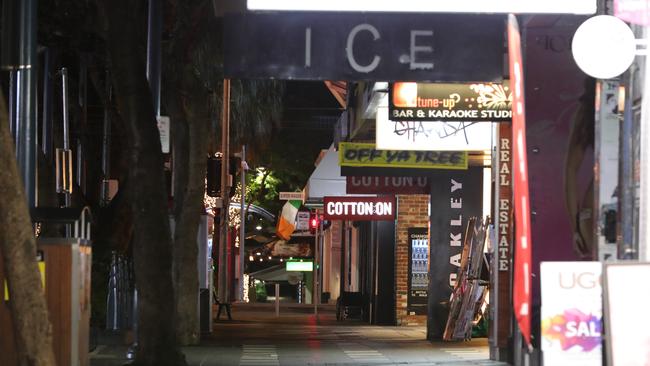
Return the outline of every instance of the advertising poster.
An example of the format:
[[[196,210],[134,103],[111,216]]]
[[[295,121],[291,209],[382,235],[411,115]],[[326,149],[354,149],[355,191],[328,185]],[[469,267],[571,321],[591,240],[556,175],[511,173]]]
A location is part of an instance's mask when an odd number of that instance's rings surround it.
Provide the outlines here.
[[[408,313],[412,315],[425,315],[427,311],[428,285],[428,232],[427,228],[408,228],[409,257],[409,270],[407,308]]]
[[[542,297],[541,320],[541,345],[545,365],[602,366],[602,291],[601,280],[602,264],[598,262],[541,262],[541,293]]]

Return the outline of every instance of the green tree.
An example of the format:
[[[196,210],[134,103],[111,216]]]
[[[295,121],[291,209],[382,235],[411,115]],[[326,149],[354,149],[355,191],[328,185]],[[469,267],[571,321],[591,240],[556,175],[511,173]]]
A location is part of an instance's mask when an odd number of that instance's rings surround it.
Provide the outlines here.
[[[221,21],[214,16],[212,1],[204,0],[192,2],[178,1],[170,2],[168,17],[174,20],[170,23],[169,41],[165,44],[164,71],[164,106],[171,117],[173,129],[174,153],[173,171],[174,177],[174,209],[175,226],[173,251],[174,255],[173,275],[176,297],[175,316],[178,341],[183,345],[197,344],[199,340],[197,247],[196,238],[203,201],[206,169],[206,157],[217,152],[220,140],[219,118],[222,105],[223,68],[222,63]],[[254,159],[267,144],[270,134],[277,128],[280,118],[283,84],[275,81],[237,80],[231,82],[231,153],[239,150],[242,144],[247,144]]]

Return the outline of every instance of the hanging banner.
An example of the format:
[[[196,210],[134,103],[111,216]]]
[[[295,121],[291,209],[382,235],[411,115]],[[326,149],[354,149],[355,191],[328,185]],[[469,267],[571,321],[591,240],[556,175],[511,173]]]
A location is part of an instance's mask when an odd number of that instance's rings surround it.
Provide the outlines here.
[[[346,194],[429,194],[430,188],[428,178],[424,177],[399,176],[395,177],[380,176],[348,176],[346,179]]]
[[[410,315],[425,315],[427,312],[428,284],[428,258],[429,254],[428,235],[428,228],[408,228],[408,234],[409,252],[408,281],[407,310]]]
[[[398,149],[407,150],[432,151],[480,151],[492,149],[492,124],[484,122],[433,122],[411,121],[395,121],[389,120],[386,106],[377,109],[376,128],[376,143],[377,149],[386,150],[394,150]]]
[[[396,209],[395,196],[365,197],[326,197],[323,198],[324,220],[338,220],[381,221],[395,220]]]
[[[507,82],[502,84],[490,83],[476,83],[472,84],[452,83],[432,83],[396,82],[389,85],[389,119],[395,121],[451,121],[474,122],[480,121],[493,122],[509,122],[511,118],[512,93]]]
[[[526,146],[526,135],[523,63],[521,48],[521,39],[517,20],[514,15],[510,14],[508,20],[508,42],[509,64],[511,79],[514,90],[512,124],[513,162],[514,172],[513,176],[515,224],[516,233],[513,291],[513,305],[516,318],[523,337],[527,344],[531,345],[531,330],[530,326],[531,306],[531,283],[532,249],[528,177]]]
[[[482,217],[483,191],[483,167],[472,167],[465,171],[451,171],[442,176],[430,177],[431,190],[430,241],[430,253],[427,330],[427,340],[442,340],[448,317],[450,296],[458,278],[458,271],[461,264],[462,250],[466,235],[467,225],[470,217]]]
[[[224,73],[226,78],[266,78],[322,80],[409,80],[467,82],[498,82],[502,80],[504,15],[448,14],[401,14],[397,16],[391,14],[317,13],[294,12],[290,13],[250,13],[225,16],[224,34]]]
[[[461,151],[424,151],[396,150],[380,150],[375,147],[375,144],[369,143],[339,142],[339,165],[342,167],[346,166],[359,167],[380,167],[403,168],[440,169],[458,169],[462,170],[467,169],[468,163],[467,152]]]
[[[541,345],[545,365],[601,366],[603,362],[602,345],[602,293],[601,280],[602,264],[598,262],[542,262],[540,266],[541,270],[541,294],[542,298],[541,317]]]

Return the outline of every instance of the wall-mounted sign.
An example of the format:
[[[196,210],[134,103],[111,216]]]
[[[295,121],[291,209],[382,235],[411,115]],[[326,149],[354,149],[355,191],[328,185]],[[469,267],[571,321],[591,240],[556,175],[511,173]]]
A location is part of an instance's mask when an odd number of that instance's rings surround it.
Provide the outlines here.
[[[598,262],[542,262],[540,267],[541,273],[541,294],[542,298],[541,317],[541,347],[543,351],[544,365],[602,365],[602,293],[601,280],[602,264]]]
[[[427,177],[397,176],[392,177],[386,176],[348,176],[346,179],[346,193],[351,194],[429,194],[430,189],[429,182]]]
[[[389,92],[389,120],[402,121],[408,120],[413,121],[485,121],[492,122],[511,121],[512,93],[507,82],[502,84],[488,83],[463,84],[459,83],[432,83],[398,82],[390,85]]]
[[[398,16],[387,14],[295,13],[248,13],[226,16],[224,35],[224,73],[227,78],[259,78],[333,80],[405,80],[469,82],[498,82],[502,80],[504,17],[500,15],[438,14],[402,14]]]
[[[467,151],[412,151],[404,149],[408,146],[400,146],[392,150],[380,150],[375,147],[375,144],[366,143],[341,142],[339,145],[339,166],[372,167],[413,168],[432,169],[467,169],[468,163]]]
[[[554,13],[581,14],[592,14],[596,12],[596,0],[547,0],[543,1],[535,0],[429,0],[425,1],[417,0],[386,1],[366,0],[305,0],[301,1],[289,0],[247,0],[247,7],[251,10],[290,10],[313,11],[336,11],[341,12],[346,11],[369,12],[433,12],[456,13]]]
[[[497,247],[498,255],[498,269],[500,272],[504,271],[510,273],[512,256],[511,253],[512,229],[512,222],[511,218],[512,210],[512,186],[511,139],[511,129],[509,125],[500,125],[497,150],[498,176],[498,185],[499,199],[497,209],[497,233],[498,243]]]
[[[282,200],[296,200],[303,201],[304,199],[303,192],[280,192],[279,195],[279,199]]]
[[[571,49],[576,63],[581,70],[593,78],[608,79],[618,76],[627,70],[634,61],[636,49],[635,35],[628,25],[619,18],[609,15],[599,15],[588,19],[577,29],[572,40]]]
[[[423,315],[427,314],[428,282],[428,272],[429,268],[428,261],[429,256],[428,235],[428,228],[408,228],[409,257],[409,271],[407,305],[408,314]]]
[[[496,241],[494,258],[497,258],[495,275],[498,282],[496,289],[497,304],[496,311],[496,342],[499,347],[507,347],[511,332],[511,309],[510,305],[511,293],[512,247],[512,162],[511,138],[512,134],[511,124],[499,124],[498,129],[496,171],[497,175],[496,188],[498,199],[496,210],[495,221]]]
[[[387,107],[380,107],[377,112],[376,125],[376,145],[378,149],[396,150],[394,149],[426,151],[428,150],[441,151],[447,150],[462,151],[492,150],[492,124],[483,122],[432,122],[410,121],[393,121],[388,119]]]
[[[374,221],[386,221],[395,219],[396,211],[395,196],[382,196],[378,197],[323,197],[324,217],[325,220],[351,220]]]
[[[309,230],[309,226],[310,212],[308,211],[298,211],[296,218],[296,230]]]
[[[313,262],[311,261],[287,261],[286,264],[286,271],[299,271],[312,272],[313,270]]]

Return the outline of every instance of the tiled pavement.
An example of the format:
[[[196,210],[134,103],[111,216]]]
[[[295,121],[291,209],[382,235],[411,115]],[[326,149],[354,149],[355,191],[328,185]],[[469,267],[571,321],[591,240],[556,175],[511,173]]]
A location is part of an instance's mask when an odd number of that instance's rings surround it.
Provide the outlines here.
[[[233,321],[223,321],[215,323],[213,335],[205,336],[200,346],[183,348],[189,365],[195,366],[229,365],[255,366],[288,365],[405,365],[494,366],[506,364],[489,360],[487,341],[482,339],[456,343],[432,343],[425,340],[425,327],[398,327],[372,326],[356,321],[337,322],[332,311],[320,311],[317,319],[309,309],[283,306],[280,318],[275,318],[272,306],[240,306],[233,307]],[[108,345],[97,346],[91,356],[91,366],[116,366],[125,364],[126,347],[118,344]]]

